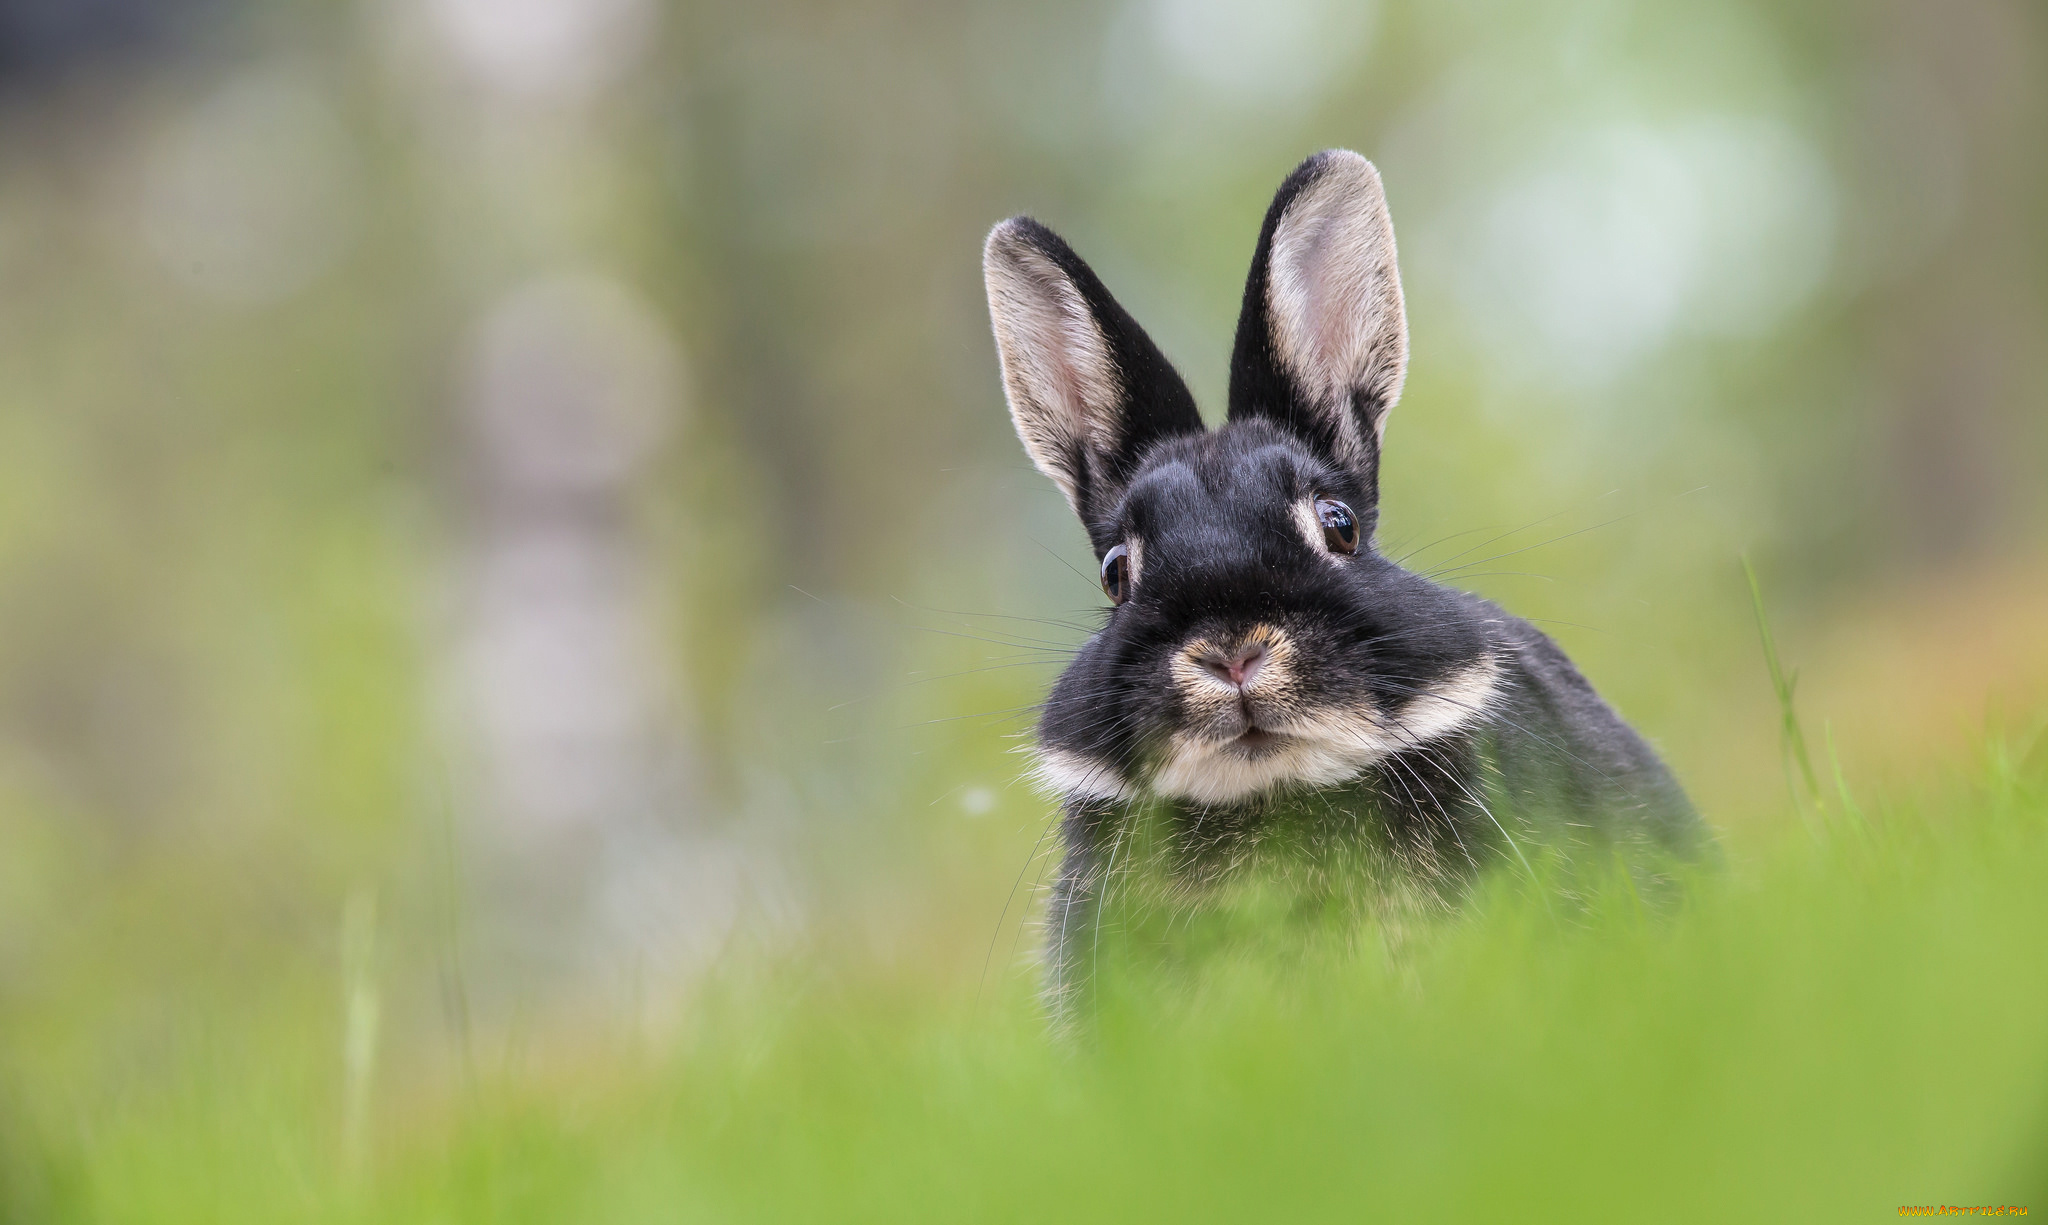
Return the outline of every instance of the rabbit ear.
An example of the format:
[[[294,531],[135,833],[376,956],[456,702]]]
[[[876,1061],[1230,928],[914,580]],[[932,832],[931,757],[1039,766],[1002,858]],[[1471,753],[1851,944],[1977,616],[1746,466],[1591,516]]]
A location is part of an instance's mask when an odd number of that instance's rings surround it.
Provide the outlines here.
[[[1231,367],[1229,418],[1263,417],[1289,428],[1376,489],[1379,445],[1387,414],[1400,395],[1407,359],[1407,333],[1394,236],[1378,172],[1368,160],[1349,150],[1327,150],[1304,161],[1281,186],[1265,218],[1245,292]]]
[[[1147,447],[1160,438],[1204,430],[1190,392],[1167,360],[1088,268],[1057,235],[1027,217],[1003,221],[989,234],[984,251],[985,281],[1010,412],[1020,438],[1037,467],[1057,484],[1085,523],[1106,517]]]

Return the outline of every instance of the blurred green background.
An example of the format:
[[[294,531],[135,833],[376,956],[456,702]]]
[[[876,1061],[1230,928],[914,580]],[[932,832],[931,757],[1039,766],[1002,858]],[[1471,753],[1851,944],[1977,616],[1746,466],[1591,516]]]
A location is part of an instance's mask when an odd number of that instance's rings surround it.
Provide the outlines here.
[[[2048,696],[2048,16],[2027,1],[1576,2],[664,3],[660,0],[0,0],[0,1114],[0,1169],[87,1169],[104,1121],[239,1065],[267,1095],[333,1124],[320,1159],[361,1163],[394,1119],[489,1064],[572,1081],[617,1043],[670,1041],[708,969],[767,964],[793,948],[870,991],[1029,990],[1028,919],[1048,809],[1016,779],[1033,703],[1101,604],[1084,538],[1009,432],[982,298],[978,243],[995,220],[1028,211],[1069,238],[1218,413],[1244,268],[1270,191],[1307,152],[1346,145],[1380,165],[1401,244],[1414,360],[1387,438],[1384,545],[1539,620],[1659,746],[1741,858],[1791,820],[1774,706],[1738,559],[1757,563],[1811,733],[1860,789],[1909,789],[1979,769],[1984,739],[2032,727]]]

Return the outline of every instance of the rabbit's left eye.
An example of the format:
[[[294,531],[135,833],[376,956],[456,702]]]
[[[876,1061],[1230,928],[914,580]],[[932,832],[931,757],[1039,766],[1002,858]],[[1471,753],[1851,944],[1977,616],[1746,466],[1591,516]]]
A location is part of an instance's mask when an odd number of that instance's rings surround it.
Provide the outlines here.
[[[1359,535],[1356,517],[1346,503],[1333,499],[1320,499],[1315,502],[1316,516],[1323,529],[1326,545],[1333,553],[1353,554],[1358,546]]]
[[[1101,567],[1101,580],[1105,593],[1115,605],[1120,605],[1128,598],[1130,591],[1130,571],[1128,550],[1125,545],[1119,544],[1112,547],[1104,557]]]

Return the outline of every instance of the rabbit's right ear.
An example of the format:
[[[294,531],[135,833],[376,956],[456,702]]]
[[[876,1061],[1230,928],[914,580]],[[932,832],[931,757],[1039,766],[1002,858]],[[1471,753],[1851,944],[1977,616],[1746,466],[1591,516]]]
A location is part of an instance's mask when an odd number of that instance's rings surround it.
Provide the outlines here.
[[[1394,235],[1379,174],[1367,158],[1336,148],[1309,157],[1284,181],[1267,212],[1248,278],[1232,361],[1228,416],[1233,422],[1258,417],[1285,427],[1355,473],[1368,494],[1376,492],[1380,441],[1389,411],[1399,397],[1407,364],[1407,332]]]
[[[1025,216],[1000,223],[988,236],[984,252],[985,281],[1009,407],[1019,437],[1038,468],[1056,483],[1086,525],[1102,524],[1148,447],[1161,438],[1204,430],[1192,397],[1181,378],[1135,321],[1120,307],[1088,266],[1054,233]]]

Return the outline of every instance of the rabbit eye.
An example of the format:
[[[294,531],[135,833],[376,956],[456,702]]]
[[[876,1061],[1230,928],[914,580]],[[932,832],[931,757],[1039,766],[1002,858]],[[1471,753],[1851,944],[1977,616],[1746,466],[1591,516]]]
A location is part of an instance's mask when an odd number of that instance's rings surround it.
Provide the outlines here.
[[[1104,558],[1101,567],[1101,583],[1106,594],[1115,605],[1120,605],[1128,599],[1130,588],[1130,572],[1128,550],[1124,544],[1118,544],[1110,549]]]
[[[1334,553],[1350,554],[1355,552],[1359,539],[1357,520],[1351,509],[1343,502],[1332,499],[1318,499],[1315,503],[1316,516],[1322,526],[1327,547]]]

